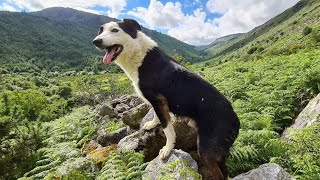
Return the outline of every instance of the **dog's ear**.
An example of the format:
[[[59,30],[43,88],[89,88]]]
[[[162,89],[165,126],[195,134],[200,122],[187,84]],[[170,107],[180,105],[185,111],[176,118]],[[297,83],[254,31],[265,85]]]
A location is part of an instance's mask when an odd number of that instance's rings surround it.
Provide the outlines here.
[[[136,21],[132,19],[123,19],[123,21],[119,23],[120,28],[128,34],[133,38],[135,39],[137,36],[138,29],[140,31],[141,31],[141,27],[139,23]]]

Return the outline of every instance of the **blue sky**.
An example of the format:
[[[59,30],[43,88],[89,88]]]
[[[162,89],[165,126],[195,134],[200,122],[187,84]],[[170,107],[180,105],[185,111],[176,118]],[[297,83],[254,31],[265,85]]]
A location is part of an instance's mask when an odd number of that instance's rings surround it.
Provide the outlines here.
[[[33,11],[38,11],[50,7],[68,7],[97,14],[106,15],[120,19],[127,18],[133,18],[139,21],[144,26],[165,33],[189,44],[196,45],[205,45],[213,42],[216,38],[230,34],[247,32],[255,27],[264,23],[271,18],[282,12],[286,9],[294,5],[299,0],[187,0],[183,1],[175,0],[171,1],[165,0],[0,0],[0,10],[11,11],[20,11],[24,10],[28,12]]]

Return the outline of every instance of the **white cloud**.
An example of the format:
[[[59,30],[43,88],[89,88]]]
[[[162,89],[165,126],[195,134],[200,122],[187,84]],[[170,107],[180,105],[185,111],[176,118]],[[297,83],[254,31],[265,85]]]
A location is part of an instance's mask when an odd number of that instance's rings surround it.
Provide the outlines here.
[[[80,9],[81,8],[87,11],[89,11],[97,13],[99,11],[92,10],[93,7],[97,6],[105,8],[110,10],[107,11],[108,16],[113,17],[117,17],[127,4],[127,0],[10,0],[8,1],[16,4],[23,9],[27,9],[31,11],[35,11],[45,9],[43,8],[56,7],[65,7],[76,8]]]
[[[242,32],[246,32],[263,23],[298,2],[300,0],[240,0],[209,0],[206,5],[208,13],[217,13],[221,14],[221,17],[214,19],[210,19],[206,18],[208,14],[206,13],[204,9],[198,8],[191,15],[182,13],[182,5],[178,2],[174,3],[168,2],[165,4],[157,0],[150,0],[149,8],[137,7],[127,13],[144,21],[147,26],[153,29],[158,28],[168,30],[168,34],[187,43],[195,45],[200,45],[209,44],[217,38],[225,35]]]
[[[193,13],[193,15],[187,15],[183,18],[183,22],[180,23],[179,26],[169,29],[168,32],[169,35],[174,37],[189,44],[197,45],[208,44],[214,41],[219,35],[217,29],[217,27],[211,22],[205,21],[206,17],[206,13],[204,12],[200,9],[196,9]]]
[[[168,28],[173,28],[179,25],[179,23],[183,20],[184,16],[184,15],[181,9],[182,5],[178,2],[175,3],[169,2],[164,5],[159,1],[155,0],[150,0],[150,4],[148,8],[138,7],[128,12],[128,14],[139,18],[144,20],[150,27],[154,29],[155,27],[159,28],[170,29]]]
[[[14,12],[15,11],[19,11],[14,7],[12,6],[7,3],[2,3],[0,6],[0,10],[3,11],[10,11]]]

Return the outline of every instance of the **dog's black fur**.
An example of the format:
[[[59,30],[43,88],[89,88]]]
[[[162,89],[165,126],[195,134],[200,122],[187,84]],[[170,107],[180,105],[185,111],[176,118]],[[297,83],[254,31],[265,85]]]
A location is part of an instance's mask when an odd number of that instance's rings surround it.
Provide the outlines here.
[[[156,46],[152,50],[148,51],[142,62],[141,66],[138,69],[139,79],[138,86],[143,95],[152,105],[160,121],[163,128],[166,128],[169,120],[168,112],[170,111],[176,115],[189,117],[195,121],[198,132],[198,149],[202,163],[210,173],[212,177],[206,176],[202,178],[218,180],[228,178],[228,172],[225,162],[231,147],[235,140],[238,134],[240,124],[237,116],[228,100],[214,87],[197,75],[191,72],[167,55]],[[136,21],[127,19],[122,22],[118,22],[119,27],[133,38],[137,38],[137,32],[142,29]]]
[[[216,162],[221,171],[224,179],[228,177],[228,172],[224,162],[229,154],[229,150],[238,134],[239,128],[239,121],[229,102],[219,91],[204,80],[181,65],[176,62],[157,47],[156,47],[148,52],[144,59],[142,64],[139,69],[139,86],[141,91],[145,97],[157,111],[158,101],[158,96],[160,95],[166,98],[168,105],[170,111],[178,116],[186,116],[192,118],[196,123],[198,131],[198,149],[201,157],[206,165],[208,166],[210,171],[216,171],[210,169],[210,166],[213,169]],[[162,126],[164,129],[168,123],[159,117]],[[219,172],[214,173],[219,175]]]

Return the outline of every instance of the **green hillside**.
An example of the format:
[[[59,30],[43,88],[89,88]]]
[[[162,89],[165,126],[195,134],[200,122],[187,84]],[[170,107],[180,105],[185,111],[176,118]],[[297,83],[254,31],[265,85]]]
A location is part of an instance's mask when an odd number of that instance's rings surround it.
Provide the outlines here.
[[[84,70],[91,71],[95,68],[102,70],[106,69],[112,72],[116,70],[114,66],[103,67],[101,61],[103,54],[92,46],[92,40],[96,35],[101,24],[115,19],[79,11],[68,8],[51,8],[39,12],[33,13],[3,12],[0,13],[0,47],[0,60],[3,66],[6,64],[12,65],[12,63],[31,62],[40,68],[44,68],[51,71],[75,70],[79,71]],[[151,30],[145,29],[147,33],[158,42],[159,46],[163,48],[167,53],[172,54],[178,53],[180,55],[188,57],[187,60],[193,61],[197,61],[199,57],[199,53],[191,46],[186,44],[171,37]],[[21,69],[16,71],[23,71],[23,66]]]
[[[73,10],[76,13],[71,13],[64,8],[54,8],[35,13],[20,13],[0,12],[0,19],[0,174],[0,179],[12,180],[57,179],[114,179],[109,177],[115,175],[121,179],[140,179],[146,165],[142,153],[129,151],[122,154],[113,150],[116,146],[104,146],[105,154],[92,151],[90,156],[83,157],[91,140],[96,140],[101,130],[112,133],[125,125],[121,119],[116,120],[105,115],[103,119],[97,115],[101,105],[116,98],[134,93],[130,80],[114,66],[101,66],[101,55],[91,44],[92,39],[96,34],[97,27],[106,20],[103,17]],[[245,34],[227,36],[218,39],[208,46],[194,48],[166,35],[146,29],[144,31],[175,56],[185,60],[178,55],[197,56],[199,51],[210,52],[213,57],[204,62],[187,65],[191,70],[201,75],[229,99],[241,122],[240,132],[227,161],[231,178],[268,162],[277,163],[298,180],[320,180],[320,122],[316,123],[306,128],[300,129],[289,135],[290,142],[281,138],[282,131],[291,125],[293,121],[310,100],[320,92],[320,0],[302,0],[298,4],[264,24]],[[161,169],[164,180],[173,166]]]
[[[208,45],[207,45],[196,47],[196,49],[208,52],[209,54],[210,52],[209,57],[217,53],[215,52],[219,52],[222,50],[219,48],[224,48],[233,42],[233,41],[238,39],[242,34],[240,33],[238,34],[233,34],[225,36],[218,38],[213,42]]]
[[[241,35],[239,37],[233,38],[218,44],[213,44],[208,48],[205,51],[211,55],[211,57],[221,60],[228,60],[234,58],[238,58],[246,60],[254,58],[258,58],[265,55],[289,54],[297,51],[297,50],[310,47],[311,34],[305,34],[304,31],[309,28],[313,28],[317,31],[319,22],[320,10],[320,2],[317,0],[302,0],[292,7],[268,21],[264,24],[255,28],[249,32]],[[314,38],[317,42],[319,37]],[[314,32],[315,35],[318,32]]]

